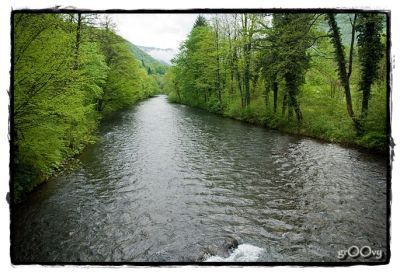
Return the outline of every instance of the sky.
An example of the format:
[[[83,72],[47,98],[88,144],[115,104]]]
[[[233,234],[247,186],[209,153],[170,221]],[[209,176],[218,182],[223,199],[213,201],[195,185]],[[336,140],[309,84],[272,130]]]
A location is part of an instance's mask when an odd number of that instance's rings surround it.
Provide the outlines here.
[[[113,14],[112,17],[117,26],[117,33],[124,37],[124,38],[137,45],[161,48],[170,48],[177,51],[181,42],[184,41],[187,35],[191,30],[197,16],[197,14]]]

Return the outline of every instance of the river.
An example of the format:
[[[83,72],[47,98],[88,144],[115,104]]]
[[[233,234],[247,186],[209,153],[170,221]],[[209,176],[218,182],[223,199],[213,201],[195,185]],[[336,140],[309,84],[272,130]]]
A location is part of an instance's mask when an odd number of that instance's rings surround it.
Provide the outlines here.
[[[199,261],[240,261],[289,262],[338,261],[338,251],[347,249],[351,246],[369,246],[372,250],[383,249],[383,262],[386,252],[386,177],[387,173],[386,158],[355,149],[286,134],[236,121],[186,106],[168,103],[166,96],[158,96],[139,103],[129,109],[116,113],[103,121],[96,144],[89,146],[80,157],[81,164],[75,171],[52,179],[41,186],[13,210],[13,243],[12,252],[16,262],[188,262]],[[377,257],[348,258],[344,261],[377,261]]]

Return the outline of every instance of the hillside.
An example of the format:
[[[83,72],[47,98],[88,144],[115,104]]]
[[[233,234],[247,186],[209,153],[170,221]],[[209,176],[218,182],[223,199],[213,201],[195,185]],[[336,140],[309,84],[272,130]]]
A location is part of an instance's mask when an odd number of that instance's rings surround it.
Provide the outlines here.
[[[145,52],[137,46],[128,41],[126,41],[128,45],[130,50],[133,54],[141,63],[142,67],[143,67],[147,70],[148,74],[153,74],[164,75],[166,71],[167,67],[167,65],[157,60]]]
[[[139,48],[147,53],[154,58],[158,60],[162,63],[167,65],[171,65],[171,59],[176,55],[177,51],[171,48],[158,48],[154,47],[138,46]]]

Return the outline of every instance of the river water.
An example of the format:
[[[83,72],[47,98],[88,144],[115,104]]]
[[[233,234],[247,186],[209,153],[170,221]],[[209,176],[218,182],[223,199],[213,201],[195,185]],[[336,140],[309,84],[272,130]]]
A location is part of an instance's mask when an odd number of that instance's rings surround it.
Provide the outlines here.
[[[182,105],[170,104],[165,96],[159,96],[141,102],[130,109],[116,113],[102,123],[98,142],[88,147],[80,157],[81,165],[73,172],[53,179],[41,186],[13,211],[13,241],[12,254],[16,262],[181,262],[208,261],[238,261],[287,262],[338,261],[338,251],[347,249],[351,246],[368,246],[373,250],[383,250],[383,258],[348,258],[343,261],[384,261],[386,252],[386,158],[354,149],[285,134],[243,123]]]

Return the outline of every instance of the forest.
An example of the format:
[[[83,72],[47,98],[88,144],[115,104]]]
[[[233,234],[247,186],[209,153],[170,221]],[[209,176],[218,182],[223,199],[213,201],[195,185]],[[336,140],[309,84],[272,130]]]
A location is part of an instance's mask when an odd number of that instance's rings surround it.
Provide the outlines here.
[[[116,34],[115,25],[108,15],[88,14],[14,13],[13,17],[12,124],[12,136],[13,194],[16,201],[36,186],[68,167],[70,163],[87,145],[96,141],[96,131],[102,118],[109,114],[157,93],[166,93],[171,102],[185,104],[236,119],[289,133],[313,137],[333,142],[364,147],[373,151],[385,152],[387,147],[387,35],[386,16],[378,13],[318,14],[313,13],[219,14],[199,15],[186,39],[169,67],[150,57],[133,44]]]
[[[14,32],[13,57],[13,137],[12,142],[14,171],[13,175],[14,199],[19,200],[23,194],[30,191],[36,186],[67,166],[70,159],[79,154],[86,145],[95,141],[95,133],[101,118],[112,112],[130,105],[137,101],[159,92],[161,79],[166,67],[161,67],[150,60],[136,55],[130,43],[115,33],[115,26],[109,16],[93,14],[41,14],[15,13],[13,19]]]
[[[114,10],[109,13],[56,9],[52,10],[16,10],[11,12],[10,147],[10,192],[7,196],[11,210],[10,258],[12,264],[147,265],[154,263],[161,265],[215,263],[238,266],[250,262],[261,264],[356,264],[381,265],[390,262],[391,149],[390,106],[391,82],[390,13],[354,10],[297,10],[245,10],[196,13],[149,12],[135,11],[131,13]]]
[[[387,40],[385,15],[377,13],[344,13],[340,14],[292,13],[276,13],[272,14],[220,14],[199,16],[186,40],[181,45],[179,54],[173,59],[173,65],[168,71],[165,77],[165,92],[169,94],[170,101],[198,107],[233,118],[290,133],[309,136],[333,142],[364,147],[376,151],[386,152],[387,142],[387,69],[386,52]]]

